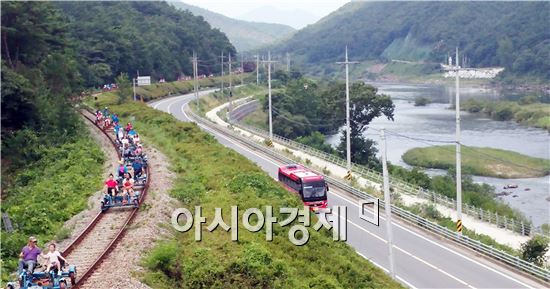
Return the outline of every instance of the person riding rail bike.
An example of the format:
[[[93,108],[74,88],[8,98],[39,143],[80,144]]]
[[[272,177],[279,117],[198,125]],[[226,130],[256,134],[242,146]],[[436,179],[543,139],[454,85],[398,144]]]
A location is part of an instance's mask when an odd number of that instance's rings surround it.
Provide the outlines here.
[[[128,200],[128,202],[132,199],[134,198],[135,194],[133,187],[134,183],[134,179],[132,179],[128,173],[126,173],[122,182],[122,187],[124,199],[122,200]]]
[[[108,179],[105,182],[105,194],[111,196],[111,197],[115,197],[118,193],[119,192],[118,183],[114,179],[114,175],[112,174],[110,174]]]
[[[136,158],[133,163],[132,166],[134,174],[134,179],[136,179],[136,180],[142,175],[143,171],[143,165],[140,158]]]
[[[49,250],[47,254],[42,254],[42,257],[49,261],[48,262],[46,272],[50,272],[50,270],[54,270],[57,269],[57,274],[60,275],[61,269],[61,265],[60,260],[66,263],[67,263],[67,260],[63,257],[62,256],[60,252],[56,250],[56,246],[53,242],[48,246],[48,250]]]
[[[32,274],[37,264],[37,258],[42,252],[37,246],[37,240],[34,236],[30,236],[27,245],[23,247],[20,253],[20,257],[18,269],[18,276],[20,276],[24,269],[27,268],[27,273]]]
[[[134,129],[133,128],[133,125],[129,122],[128,122],[126,127],[125,129],[127,134],[130,130]]]
[[[117,168],[118,176],[119,178],[124,176],[125,173],[128,173],[128,170],[123,160],[120,160]]]

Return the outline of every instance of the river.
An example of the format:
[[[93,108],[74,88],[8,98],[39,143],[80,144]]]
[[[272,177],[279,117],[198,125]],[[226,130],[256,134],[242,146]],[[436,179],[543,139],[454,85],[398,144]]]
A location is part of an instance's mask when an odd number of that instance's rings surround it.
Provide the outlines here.
[[[450,102],[454,103],[454,87],[430,85],[395,84],[385,83],[370,83],[379,88],[379,92],[390,95],[396,106],[394,115],[395,121],[391,121],[381,118],[375,119],[370,126],[376,129],[386,128],[387,133],[388,161],[408,168],[401,157],[408,149],[438,144],[392,135],[394,133],[418,139],[453,141],[455,137],[455,111],[450,109]],[[512,121],[494,121],[484,115],[461,112],[461,140],[464,145],[483,147],[491,147],[515,151],[527,155],[542,158],[550,159],[550,140],[548,132],[544,130],[523,126]],[[502,179],[487,177],[473,176],[474,181],[487,183],[494,186],[496,192],[502,192],[504,185],[512,183],[519,185],[517,189],[509,190],[512,194],[500,198],[511,206],[521,211],[537,225],[544,223],[550,223],[550,202],[546,199],[550,197],[550,176],[536,178],[514,179]],[[461,101],[471,98],[488,99],[517,99],[518,94],[511,92],[499,92],[492,89],[470,88],[461,88]],[[414,99],[418,96],[428,97],[432,102],[428,106],[414,107]],[[327,143],[336,146],[339,142],[339,134],[327,136]],[[379,142],[379,133],[373,130],[366,130],[366,136]],[[430,175],[446,173],[441,170],[426,170]]]

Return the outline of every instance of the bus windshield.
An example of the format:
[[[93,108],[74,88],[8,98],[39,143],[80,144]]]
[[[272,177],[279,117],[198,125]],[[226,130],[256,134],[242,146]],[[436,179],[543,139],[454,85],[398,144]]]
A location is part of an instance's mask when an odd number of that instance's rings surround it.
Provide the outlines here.
[[[325,182],[323,181],[316,181],[318,182],[313,182],[303,183],[303,198],[304,200],[313,199],[326,199],[326,189]]]

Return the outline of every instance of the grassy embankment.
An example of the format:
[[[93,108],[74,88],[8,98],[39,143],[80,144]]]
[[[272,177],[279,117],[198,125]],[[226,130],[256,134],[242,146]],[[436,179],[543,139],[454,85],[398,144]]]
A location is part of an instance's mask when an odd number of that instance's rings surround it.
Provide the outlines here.
[[[102,169],[105,157],[99,147],[87,134],[86,129],[82,123],[80,130],[76,131],[72,139],[57,147],[33,146],[29,147],[28,143],[39,143],[30,131],[26,136],[27,145],[21,145],[19,150],[25,150],[27,156],[34,155],[35,161],[30,161],[16,171],[8,171],[4,165],[2,173],[3,178],[9,178],[9,184],[3,188],[2,197],[2,213],[7,213],[12,221],[15,231],[11,233],[7,233],[2,226],[1,266],[2,270],[2,281],[9,279],[8,275],[16,269],[19,252],[26,243],[29,236],[34,234],[39,240],[39,246],[43,247],[51,240],[59,241],[68,237],[71,228],[63,228],[64,222],[87,207],[88,197],[102,187]]]
[[[202,227],[203,241],[195,242],[193,231],[175,234],[173,238],[160,243],[144,258],[143,263],[147,270],[143,275],[144,282],[156,288],[197,288],[201,287],[238,288],[394,288],[401,287],[379,269],[358,255],[345,243],[332,241],[330,232],[317,232],[310,229],[310,242],[303,246],[294,246],[288,239],[289,226],[284,227],[274,224],[273,229],[274,235],[272,243],[265,241],[265,228],[257,233],[248,232],[239,221],[239,242],[232,242],[230,233],[218,229],[210,233],[204,228],[213,221],[215,207],[223,208],[225,222],[230,223],[229,211],[231,205],[238,205],[240,218],[246,208],[261,208],[265,213],[265,206],[270,205],[274,207],[274,214],[280,221],[279,207],[301,207],[301,202],[297,197],[285,190],[257,166],[242,156],[216,142],[214,138],[201,130],[195,124],[179,122],[171,115],[157,111],[139,103],[110,106],[124,118],[132,116],[143,137],[167,155],[171,162],[172,170],[178,174],[171,194],[189,208],[200,205],[208,222]],[[316,218],[312,216],[312,222],[316,222]]]
[[[537,177],[546,175],[550,173],[550,160],[527,156],[516,152],[492,148],[482,147],[470,147],[462,146],[462,167],[465,174],[503,178],[518,178]],[[410,165],[428,168],[449,169],[455,167],[455,146],[451,145],[436,146],[421,148],[414,148],[407,151],[402,157],[405,162]]]
[[[500,120],[505,121],[510,119],[525,125],[544,129],[550,132],[550,104],[546,103],[537,103],[533,101],[532,98],[525,98],[517,102],[513,101],[498,101],[484,100],[470,99],[466,101],[461,105],[461,109],[473,113],[485,113],[495,120]]]

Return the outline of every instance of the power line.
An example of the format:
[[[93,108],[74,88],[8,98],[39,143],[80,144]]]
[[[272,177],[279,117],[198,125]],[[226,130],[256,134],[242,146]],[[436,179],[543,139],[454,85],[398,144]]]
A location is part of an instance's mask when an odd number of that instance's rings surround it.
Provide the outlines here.
[[[386,129],[386,132],[389,134],[394,135],[400,137],[406,138],[412,140],[421,142],[436,143],[441,143],[453,144],[457,143],[454,141],[450,141],[430,139],[414,137],[409,136],[397,133]]]

